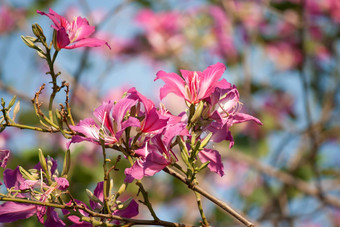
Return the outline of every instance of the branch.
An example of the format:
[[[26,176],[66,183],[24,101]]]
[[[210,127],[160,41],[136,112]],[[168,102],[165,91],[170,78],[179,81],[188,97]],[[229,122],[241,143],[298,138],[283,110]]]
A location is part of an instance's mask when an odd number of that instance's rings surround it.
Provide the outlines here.
[[[242,153],[238,152],[228,151],[230,152],[224,152],[224,156],[225,156],[236,161],[245,162],[250,166],[269,176],[273,177],[277,179],[283,183],[287,185],[292,186],[304,193],[322,200],[325,204],[330,205],[337,208],[340,208],[340,200],[334,196],[322,194],[316,187],[309,184],[304,181],[294,177],[291,175],[282,171],[276,169],[270,166],[264,164]]]
[[[197,192],[205,197],[214,203],[228,213],[233,217],[243,224],[248,227],[255,227],[255,225],[242,215],[240,214],[227,204],[209,193],[197,185],[192,183],[191,181],[181,174],[180,174],[174,170],[168,167],[164,167],[163,171],[175,177],[184,183],[188,185],[189,188],[196,192]]]
[[[126,223],[130,223],[133,225],[138,225],[136,224],[145,225],[157,225],[175,227],[195,227],[192,225],[169,222],[161,220],[150,220],[136,219],[124,218],[116,215],[110,214],[105,214],[97,213],[91,210],[85,206],[83,205],[76,204],[70,205],[44,202],[25,199],[19,198],[12,198],[4,196],[0,196],[0,201],[10,201],[20,203],[37,205],[62,209],[72,210],[77,209],[82,210],[89,214],[89,216],[93,217],[97,217],[117,220]]]

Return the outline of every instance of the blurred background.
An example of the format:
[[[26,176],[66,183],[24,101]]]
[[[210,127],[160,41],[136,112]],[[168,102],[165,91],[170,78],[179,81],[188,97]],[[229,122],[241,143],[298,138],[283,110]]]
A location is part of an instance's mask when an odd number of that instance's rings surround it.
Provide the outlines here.
[[[30,125],[39,124],[30,101],[43,83],[48,84],[41,98],[46,105],[50,89],[46,63],[21,41],[20,35],[32,35],[31,23],[41,24],[48,39],[52,37],[51,21],[46,17],[36,14],[36,9],[47,12],[49,8],[71,20],[76,16],[86,17],[97,28],[94,36],[108,41],[112,48],[81,48],[73,50],[62,50],[58,56],[55,67],[61,74],[59,82],[65,80],[71,84],[71,100],[73,114],[77,122],[81,119],[92,116],[92,111],[105,100],[118,98],[131,86],[159,104],[159,89],[164,83],[153,81],[158,71],[177,72],[181,69],[202,71],[208,66],[217,62],[226,63],[227,69],[223,77],[238,87],[244,111],[260,119],[263,123],[262,127],[249,123],[233,126],[232,131],[236,144],[231,150],[228,143],[217,144],[225,167],[225,175],[221,177],[208,171],[202,173],[200,181],[203,187],[263,226],[311,226],[316,227],[340,226],[340,104],[339,88],[340,78],[340,0],[158,0],[93,1],[87,0],[0,0],[0,95],[8,103],[15,94],[21,102],[17,122]],[[152,178],[143,179],[159,217],[165,220],[199,224],[199,213],[191,206],[196,206],[193,194],[182,184],[163,173],[158,173]],[[0,149],[8,149],[13,152],[7,168],[14,168],[18,165],[31,169],[38,161],[38,148],[58,160],[61,165],[67,141],[60,135],[51,135],[13,128],[8,128],[0,134]],[[72,146],[72,191],[76,198],[87,201],[85,188],[94,189],[96,182],[101,181],[101,154],[96,147],[88,142]],[[208,201],[203,201],[208,218],[213,226],[239,226],[235,221]],[[163,100],[173,114],[179,113],[185,105],[174,96],[169,96]],[[40,226],[33,216],[27,221],[21,221],[3,226]],[[148,218],[147,210],[141,205],[139,218]],[[118,171],[114,177],[117,186],[123,181]],[[55,103],[64,103],[64,94],[60,93]],[[135,195],[136,189],[130,188],[130,194]]]

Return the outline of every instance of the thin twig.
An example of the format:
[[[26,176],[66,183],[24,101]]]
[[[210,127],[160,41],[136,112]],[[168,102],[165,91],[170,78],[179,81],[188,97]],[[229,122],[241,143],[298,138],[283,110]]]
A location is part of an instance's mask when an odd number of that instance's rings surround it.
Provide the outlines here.
[[[191,189],[199,193],[214,203],[228,213],[237,220],[243,224],[248,227],[253,227],[256,225],[251,222],[243,215],[240,214],[227,204],[209,193],[203,189],[199,186],[195,184],[190,181],[184,176],[176,171],[168,167],[164,167],[163,171],[175,177],[186,184]]]

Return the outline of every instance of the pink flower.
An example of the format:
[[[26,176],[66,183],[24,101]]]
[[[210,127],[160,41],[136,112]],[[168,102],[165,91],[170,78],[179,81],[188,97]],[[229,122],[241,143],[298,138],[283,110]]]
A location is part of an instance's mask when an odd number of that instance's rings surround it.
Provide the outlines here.
[[[163,169],[171,163],[171,156],[163,142],[160,138],[160,134],[159,136],[153,137],[153,144],[146,142],[144,147],[135,151],[135,152],[139,157],[135,162],[133,166],[129,168],[125,169],[125,173],[126,177],[125,181],[131,183],[135,179],[141,179],[145,176],[152,176]]]
[[[13,8],[7,5],[2,3],[3,5],[0,6],[0,35],[5,35],[3,34],[11,32],[14,30],[19,26],[20,22],[24,21],[26,12],[22,9],[18,8]]]
[[[95,38],[87,38],[95,31],[95,27],[89,25],[87,19],[80,17],[76,17],[70,24],[66,19],[55,12],[51,9],[49,9],[49,13],[41,12],[42,11],[37,11],[38,14],[47,16],[53,21],[54,25],[50,26],[55,29],[57,33],[56,38],[57,49],[61,49],[63,48],[68,49],[72,49],[80,47],[96,47],[101,46],[105,44],[110,48],[110,47],[106,41]]]
[[[161,132],[163,128],[167,126],[167,123],[170,116],[165,115],[167,114],[162,114],[162,112],[156,109],[154,103],[149,99],[148,99],[137,91],[135,88],[131,88],[128,92],[130,93],[130,98],[138,99],[143,105],[144,107],[144,114],[145,116],[141,123],[141,131],[145,133],[150,133],[155,134]]]
[[[260,120],[250,115],[244,113],[240,113],[242,106],[239,100],[239,95],[238,91],[235,86],[233,86],[226,89],[216,89],[209,99],[211,106],[215,108],[210,117],[215,120],[206,128],[213,133],[213,135],[210,141],[219,142],[226,140],[230,141],[230,148],[234,145],[234,141],[230,131],[230,127],[234,124],[242,123],[248,121],[252,121],[260,125],[262,125]]]
[[[226,68],[224,64],[219,63],[210,66],[202,72],[196,71],[181,70],[182,77],[174,73],[167,73],[163,71],[159,71],[155,80],[161,79],[166,83],[160,90],[160,98],[163,99],[167,94],[172,93],[176,94],[178,96],[183,98],[190,103],[195,104],[208,97],[212,94],[217,87],[221,88],[225,88],[230,84],[225,80],[217,81],[220,79]]]
[[[125,115],[137,102],[137,100],[127,97],[122,99],[115,103],[113,101],[105,102],[95,110],[93,114],[98,120],[101,126],[100,126],[91,118],[87,118],[81,121],[75,126],[71,126],[71,129],[80,134],[73,136],[71,140],[67,145],[69,147],[71,143],[76,143],[84,141],[88,141],[96,144],[100,144],[100,140],[103,139],[106,146],[108,145],[117,143],[125,129],[128,127],[140,127],[140,123],[139,120],[133,117],[130,117],[126,120],[124,119]],[[101,129],[103,133],[101,135]]]
[[[146,32],[145,36],[151,46],[156,53],[161,55],[166,53],[175,51],[179,49],[183,46],[184,40],[183,34],[181,33],[181,29],[183,26],[183,21],[184,21],[179,13],[175,11],[163,12],[156,13],[148,9],[144,9],[137,13],[136,21],[144,28]]]

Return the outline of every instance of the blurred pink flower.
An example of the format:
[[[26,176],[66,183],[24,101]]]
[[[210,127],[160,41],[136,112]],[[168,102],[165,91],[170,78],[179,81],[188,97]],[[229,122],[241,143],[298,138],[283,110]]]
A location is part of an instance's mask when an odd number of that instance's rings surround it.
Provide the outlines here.
[[[213,32],[216,37],[217,41],[215,47],[213,47],[215,52],[223,57],[228,57],[233,58],[237,56],[237,50],[234,43],[233,36],[234,31],[230,20],[227,16],[225,12],[221,8],[216,6],[213,6],[209,8],[209,12],[214,21],[213,28]]]
[[[184,40],[181,30],[183,25],[183,21],[180,14],[174,11],[156,13],[149,9],[144,9],[139,11],[136,17],[136,21],[145,29],[146,33],[146,38],[157,54],[164,54],[178,50],[183,44]]]
[[[298,48],[296,48],[293,44],[286,42],[275,42],[277,43],[272,43],[267,45],[266,50],[270,59],[271,60],[275,63],[278,69],[283,71],[286,70],[292,69],[300,64],[302,60],[302,55]]]
[[[57,47],[59,49],[65,48],[66,49],[72,49],[80,47],[96,47],[101,46],[105,44],[110,48],[110,47],[106,41],[95,38],[87,38],[95,31],[95,27],[89,25],[87,19],[80,17],[76,17],[70,24],[66,19],[55,12],[51,9],[49,9],[49,13],[42,12],[38,10],[37,13],[41,15],[44,15],[48,17],[53,21],[54,25],[50,26],[55,29],[57,33],[56,37]]]
[[[20,22],[21,21],[25,19],[25,11],[22,9],[18,9],[7,6],[9,5],[3,4],[4,5],[0,6],[0,35],[2,35],[6,33],[8,33],[16,29]]]

